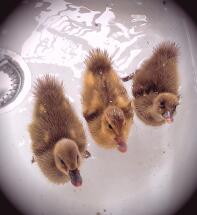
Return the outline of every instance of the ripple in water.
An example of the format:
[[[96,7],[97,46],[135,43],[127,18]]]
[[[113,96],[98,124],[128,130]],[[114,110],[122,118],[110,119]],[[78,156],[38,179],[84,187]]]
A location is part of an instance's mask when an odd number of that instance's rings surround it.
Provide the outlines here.
[[[131,67],[131,64],[134,58],[140,54],[141,50],[139,47],[135,47],[136,42],[145,36],[144,30],[146,29],[147,21],[146,15],[135,14],[128,17],[128,23],[124,23],[116,14],[117,6],[111,7],[107,5],[99,10],[94,10],[83,6],[79,6],[63,1],[56,2],[51,0],[51,4],[47,10],[42,12],[36,19],[38,24],[30,37],[25,42],[22,48],[22,55],[26,60],[28,62],[53,64],[68,67],[73,73],[75,78],[81,78],[82,64],[88,50],[92,48],[99,47],[103,49],[107,49],[109,53],[113,56],[115,69],[117,67],[121,74],[125,74],[125,70]],[[36,6],[40,6],[40,2],[39,4]]]

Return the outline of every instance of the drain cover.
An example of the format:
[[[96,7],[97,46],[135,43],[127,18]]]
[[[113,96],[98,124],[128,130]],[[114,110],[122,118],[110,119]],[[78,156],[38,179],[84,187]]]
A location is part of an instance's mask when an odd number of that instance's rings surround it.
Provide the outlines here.
[[[21,101],[30,88],[31,84],[30,72],[27,66],[21,57],[15,53],[7,50],[1,49],[0,50],[0,113],[11,109]]]

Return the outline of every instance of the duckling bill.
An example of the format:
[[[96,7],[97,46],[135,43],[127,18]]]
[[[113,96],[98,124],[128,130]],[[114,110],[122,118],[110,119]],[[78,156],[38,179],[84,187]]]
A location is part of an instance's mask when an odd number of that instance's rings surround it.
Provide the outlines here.
[[[97,144],[103,147],[108,149],[117,148],[121,152],[127,152],[127,139],[130,127],[133,121],[133,109],[129,98],[127,92],[122,83],[120,79],[113,68],[111,59],[106,51],[102,51],[99,49],[95,49],[90,51],[89,55],[85,61],[86,68],[85,71],[83,84],[82,97],[83,115],[86,120],[91,134]]]
[[[155,48],[153,53],[151,57],[142,64],[135,74],[129,76],[122,79],[124,81],[128,81],[129,79],[133,79],[133,86],[132,91],[134,98],[134,102],[135,110],[137,115],[144,123],[148,125],[157,126],[161,125],[165,123],[172,123],[176,112],[176,107],[178,106],[180,97],[178,92],[179,82],[179,77],[177,65],[178,51],[179,51],[177,46],[175,43],[167,41],[161,43]]]
[[[87,155],[86,146],[86,139],[83,127],[68,100],[64,95],[62,82],[60,83],[52,76],[47,75],[42,79],[38,79],[35,89],[34,96],[35,94],[35,103],[32,123],[29,127],[29,130],[32,141],[33,156],[38,165],[43,173],[50,181],[58,184],[62,184],[69,181],[75,186],[80,186],[82,183],[82,178],[80,174],[80,168],[83,158]]]

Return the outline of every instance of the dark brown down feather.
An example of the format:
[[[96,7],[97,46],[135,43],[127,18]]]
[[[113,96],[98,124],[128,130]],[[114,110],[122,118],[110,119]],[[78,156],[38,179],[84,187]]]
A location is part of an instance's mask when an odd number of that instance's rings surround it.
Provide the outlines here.
[[[83,127],[76,114],[74,110],[68,100],[64,95],[63,84],[58,81],[52,76],[47,75],[37,81],[34,89],[35,103],[32,123],[30,124],[29,129],[30,134],[32,141],[32,148],[35,160],[38,164],[45,175],[52,181],[58,183],[62,183],[67,180],[65,176],[55,166],[53,150],[57,142],[63,138],[68,138],[74,141],[77,145],[80,153],[84,153],[86,149],[86,139]]]
[[[112,69],[111,65],[112,63],[111,59],[108,54],[107,51],[103,51],[99,49],[92,49],[94,50],[90,51],[88,58],[85,61],[86,66],[88,70],[93,71],[91,72],[96,73],[98,74],[107,72],[111,70]]]
[[[162,115],[168,111],[174,114],[176,112],[172,110],[174,110],[178,104],[179,98],[178,92],[179,84],[179,78],[177,65],[178,61],[179,49],[177,45],[173,42],[166,41],[168,42],[163,42],[154,48],[152,56],[143,62],[139,69],[137,69],[135,73],[132,77],[133,83],[132,88],[132,92],[134,97],[134,101],[135,111],[137,115],[142,121],[148,125],[158,126],[166,122]]]

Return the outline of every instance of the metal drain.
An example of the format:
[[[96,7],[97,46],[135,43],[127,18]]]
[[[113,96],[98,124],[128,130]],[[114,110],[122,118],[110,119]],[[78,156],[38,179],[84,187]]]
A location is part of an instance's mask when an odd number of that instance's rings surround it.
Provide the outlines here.
[[[10,110],[16,105],[20,103],[30,88],[31,86],[31,79],[30,72],[27,66],[21,57],[15,53],[7,50],[1,49],[0,50],[0,113]]]

